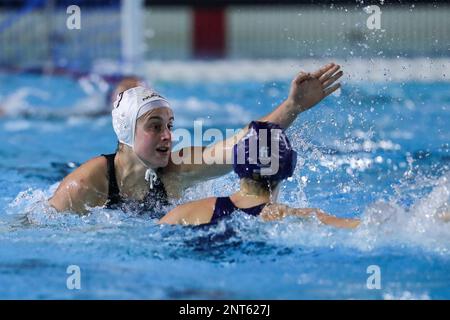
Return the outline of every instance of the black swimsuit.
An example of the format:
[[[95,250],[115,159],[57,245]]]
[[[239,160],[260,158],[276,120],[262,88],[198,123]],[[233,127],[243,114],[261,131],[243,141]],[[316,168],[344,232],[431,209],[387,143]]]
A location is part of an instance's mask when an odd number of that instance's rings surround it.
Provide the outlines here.
[[[210,223],[214,223],[223,218],[230,215],[234,212],[238,210],[250,215],[254,216],[258,216],[266,205],[265,203],[260,205],[249,208],[240,208],[236,207],[229,197],[218,197],[215,203],[214,212]]]
[[[163,207],[169,205],[167,193],[162,182],[159,178],[154,182],[153,189],[149,188],[149,192],[142,201],[124,200],[120,194],[120,190],[117,183],[115,171],[114,161],[116,153],[113,154],[103,155],[107,161],[107,171],[109,184],[108,189],[108,199],[106,204],[106,208],[113,209],[119,208],[127,211],[131,209],[140,213],[161,214],[161,216],[165,212],[161,212]]]

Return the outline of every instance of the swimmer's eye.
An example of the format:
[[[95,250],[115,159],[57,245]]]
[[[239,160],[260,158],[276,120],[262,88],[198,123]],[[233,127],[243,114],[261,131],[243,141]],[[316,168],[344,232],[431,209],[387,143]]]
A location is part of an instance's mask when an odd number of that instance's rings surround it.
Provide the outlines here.
[[[162,132],[163,130],[163,124],[150,124],[147,126],[147,130],[151,130],[157,132]],[[173,124],[168,124],[167,127],[171,132],[173,129]]]
[[[155,131],[160,132],[162,128],[162,125],[160,124],[150,124],[147,126],[145,127],[149,130],[151,130]]]

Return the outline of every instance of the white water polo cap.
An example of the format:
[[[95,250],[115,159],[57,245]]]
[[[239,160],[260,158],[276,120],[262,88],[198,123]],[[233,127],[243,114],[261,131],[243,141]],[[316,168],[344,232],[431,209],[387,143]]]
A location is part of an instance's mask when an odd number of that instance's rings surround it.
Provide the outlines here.
[[[112,119],[113,127],[119,141],[133,148],[134,151],[135,131],[137,120],[140,116],[153,109],[161,107],[166,107],[171,108],[169,102],[155,91],[151,89],[139,86],[127,90],[117,95],[112,112]]]

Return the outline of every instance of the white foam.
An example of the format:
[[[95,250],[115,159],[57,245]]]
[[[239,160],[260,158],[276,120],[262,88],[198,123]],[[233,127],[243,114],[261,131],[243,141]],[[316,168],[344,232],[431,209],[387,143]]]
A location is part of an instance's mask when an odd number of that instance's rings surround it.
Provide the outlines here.
[[[394,293],[391,292],[383,293],[383,299],[386,300],[431,300],[431,299],[428,293],[424,293],[420,294],[416,293],[412,293],[409,291],[403,291]]]
[[[125,219],[131,216],[119,210],[106,210],[102,207],[90,208],[90,214],[82,216],[66,212],[58,212],[49,204],[48,200],[57,188],[58,182],[46,190],[38,189],[28,189],[19,193],[13,201],[9,205],[6,212],[11,219],[12,217],[12,223],[19,221],[26,224],[30,224],[36,226],[50,226],[58,228],[72,227],[86,229],[92,229],[92,227],[100,229],[104,227],[115,227],[121,225]]]
[[[374,247],[394,244],[420,247],[435,252],[446,255],[450,255],[450,223],[445,221],[442,217],[443,212],[450,213],[448,204],[450,199],[450,173],[448,172],[437,179],[417,179],[412,187],[412,189],[427,187],[422,184],[432,185],[432,189],[427,196],[417,199],[413,205],[408,208],[404,208],[397,203],[399,197],[405,196],[400,193],[389,201],[378,201],[367,207],[363,215],[362,226],[355,231],[355,239],[357,243],[368,246],[362,249],[370,249]]]
[[[27,120],[14,120],[12,121],[8,121],[4,123],[3,128],[5,131],[12,132],[16,132],[25,131],[31,128],[31,122]]]
[[[235,215],[231,222],[238,237],[244,238],[249,241],[260,241],[289,246],[300,246],[304,248],[349,248],[364,251],[372,251],[383,247],[418,248],[443,256],[450,256],[450,222],[445,222],[440,216],[443,210],[449,212],[450,188],[450,171],[436,179],[428,178],[418,179],[406,188],[411,192],[418,188],[432,186],[431,191],[424,197],[419,198],[409,208],[399,204],[403,194],[394,195],[388,200],[379,200],[367,206],[361,217],[361,225],[353,230],[344,230],[322,225],[317,219],[305,220],[289,217],[281,221],[266,223],[257,218],[246,215]],[[91,215],[81,217],[77,215],[56,213],[49,205],[47,199],[54,193],[57,183],[46,190],[34,190],[30,189],[20,193],[12,202],[6,212],[17,218],[26,218],[26,222],[36,225],[49,225],[57,227],[95,228],[112,227],[128,223],[130,214],[117,210],[106,210],[100,207],[92,209]],[[237,190],[236,177],[231,174],[218,179],[207,181],[187,191],[182,199],[176,202],[179,204],[209,196],[226,196]],[[302,182],[294,181],[299,187],[288,190],[281,198],[294,207],[310,207],[301,187]],[[205,233],[213,233],[226,227],[220,225],[216,229],[205,229]],[[197,232],[192,230],[194,237]],[[174,237],[180,236],[174,233]]]

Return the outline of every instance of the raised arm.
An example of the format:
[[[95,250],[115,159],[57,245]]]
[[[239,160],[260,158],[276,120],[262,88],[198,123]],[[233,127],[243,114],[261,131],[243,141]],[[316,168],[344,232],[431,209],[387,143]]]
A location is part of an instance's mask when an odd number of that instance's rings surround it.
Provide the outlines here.
[[[326,213],[320,209],[314,208],[291,208],[284,205],[275,204],[273,205],[267,206],[261,214],[261,216],[265,221],[269,221],[278,220],[290,215],[299,217],[304,218],[309,218],[315,215],[319,221],[324,224],[333,226],[339,228],[355,228],[359,226],[361,220],[357,219],[339,218],[335,216],[330,215]]]
[[[268,121],[276,123],[285,128],[289,127],[300,113],[311,108],[323,99],[338,89],[341,85],[336,82],[343,74],[339,66],[332,63],[324,66],[315,72],[311,73],[300,72],[292,81],[288,98],[269,114],[260,119],[260,121]],[[170,171],[184,177],[182,178],[184,186],[189,186],[197,182],[223,175],[231,171],[232,155],[231,151],[235,143],[241,139],[246,133],[248,129],[247,126],[233,136],[223,141],[220,141],[208,147],[188,147],[177,152],[178,155],[183,154],[189,154],[193,160],[193,154],[198,153],[198,158],[202,159],[201,163],[195,164],[192,160],[182,164],[172,165],[169,170]]]
[[[299,114],[311,108],[340,87],[340,83],[335,83],[343,74],[343,72],[339,70],[341,66],[331,63],[324,66],[318,70],[312,73],[301,72],[292,80],[289,95],[287,99],[271,113],[260,120],[265,121],[275,122],[284,128],[288,128],[295,120]]]

